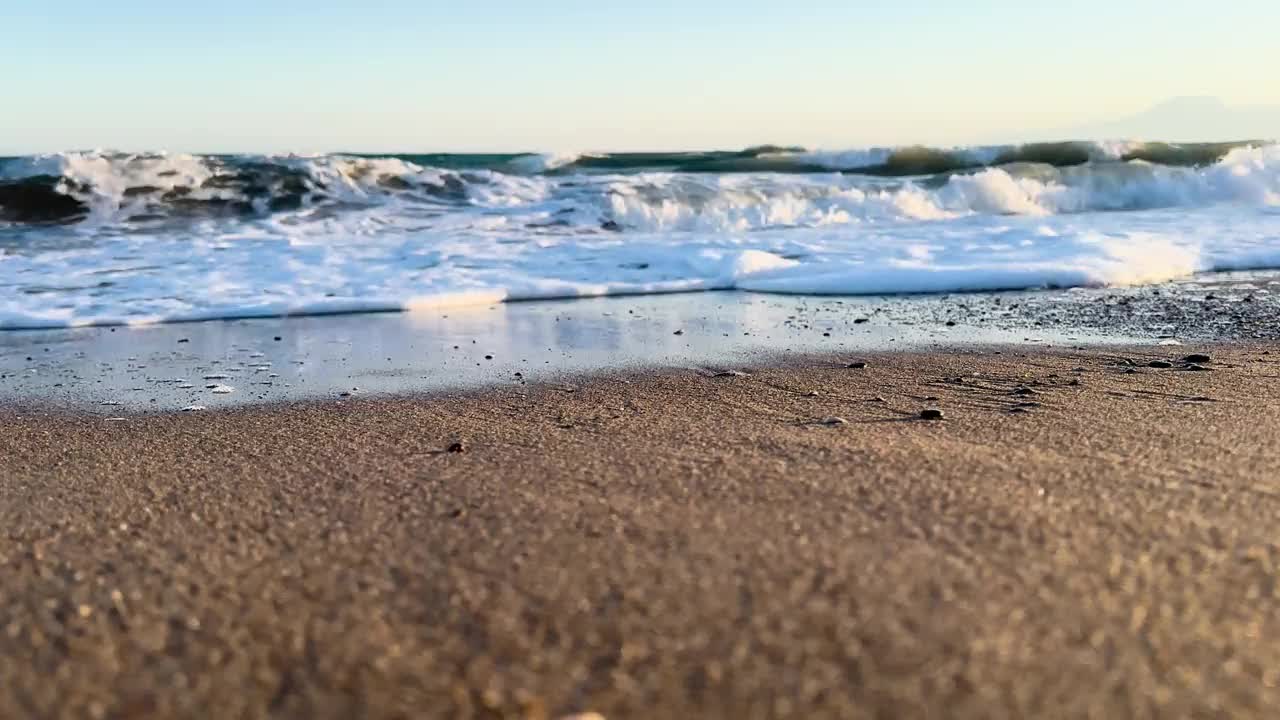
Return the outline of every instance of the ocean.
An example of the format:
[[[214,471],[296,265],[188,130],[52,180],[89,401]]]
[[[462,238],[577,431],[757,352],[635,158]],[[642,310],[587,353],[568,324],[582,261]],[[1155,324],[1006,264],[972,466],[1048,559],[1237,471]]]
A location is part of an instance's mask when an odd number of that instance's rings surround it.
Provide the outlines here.
[[[1150,285],[1217,271],[1280,268],[1280,145],[1255,141],[1203,144],[1073,142],[957,148],[904,147],[831,152],[772,146],[725,152],[591,154],[215,155],[91,152],[0,158],[0,330],[436,308],[499,301],[716,290],[823,295],[862,295]]]

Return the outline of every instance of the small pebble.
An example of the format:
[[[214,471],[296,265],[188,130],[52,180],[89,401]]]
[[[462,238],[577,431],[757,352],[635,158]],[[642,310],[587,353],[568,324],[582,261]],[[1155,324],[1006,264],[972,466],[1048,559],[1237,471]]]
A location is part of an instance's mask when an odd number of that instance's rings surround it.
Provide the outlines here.
[[[463,442],[459,441],[453,443],[448,446],[447,452],[452,453],[464,453],[468,450],[466,446]]]
[[[867,363],[863,361],[857,361],[849,363],[845,367],[848,369],[864,369],[867,367]]]
[[[1183,362],[1191,364],[1203,364],[1212,362],[1211,356],[1204,354],[1192,354],[1183,358]]]
[[[678,330],[673,332],[674,335],[679,336],[684,334],[684,330]]]
[[[1166,361],[1158,360],[1153,360],[1148,363],[1148,367],[1159,369],[1167,369],[1173,367],[1172,363]]]
[[[822,425],[833,426],[844,425],[849,424],[847,420],[838,416],[831,416],[820,421]]]
[[[920,418],[924,420],[939,420],[944,418],[944,414],[942,410],[934,408],[921,409]]]

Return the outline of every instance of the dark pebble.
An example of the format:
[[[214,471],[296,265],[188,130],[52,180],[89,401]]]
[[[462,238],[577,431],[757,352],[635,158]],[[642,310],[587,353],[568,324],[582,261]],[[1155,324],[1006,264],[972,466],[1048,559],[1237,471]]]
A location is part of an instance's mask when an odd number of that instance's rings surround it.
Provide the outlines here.
[[[1183,369],[1187,371],[1193,371],[1202,372],[1207,371],[1210,369],[1200,364],[1192,363],[1188,363]]]
[[[855,325],[856,324],[863,324],[869,322],[869,318],[857,318],[853,321]]]
[[[857,361],[847,364],[845,367],[848,369],[864,369],[867,367],[867,363],[863,361]]]
[[[1167,369],[1173,367],[1172,363],[1166,361],[1158,360],[1153,360],[1148,363],[1148,367],[1159,369]]]
[[[181,338],[177,340],[177,343],[188,343],[190,342],[189,338]]]
[[[1182,359],[1187,363],[1201,364],[1213,362],[1211,356],[1204,354],[1191,354]]]
[[[447,452],[452,453],[464,453],[468,450],[465,444],[459,441],[460,442],[455,442],[448,446]]]
[[[945,325],[948,327],[953,327],[957,324],[953,321],[948,320],[950,321],[946,321]]]
[[[944,418],[943,411],[939,409],[930,408],[920,411],[920,418],[924,420],[939,420]]]
[[[490,355],[485,355],[484,358],[486,360],[492,360],[494,356]]]
[[[1028,387],[1020,387],[1015,389],[1012,394],[1018,396],[1030,396],[1040,394],[1032,388]]]
[[[282,337],[280,336],[275,336],[274,335],[273,340],[277,342],[282,341]]]
[[[678,336],[684,334],[684,331],[682,330],[678,330],[673,333],[673,334]]]

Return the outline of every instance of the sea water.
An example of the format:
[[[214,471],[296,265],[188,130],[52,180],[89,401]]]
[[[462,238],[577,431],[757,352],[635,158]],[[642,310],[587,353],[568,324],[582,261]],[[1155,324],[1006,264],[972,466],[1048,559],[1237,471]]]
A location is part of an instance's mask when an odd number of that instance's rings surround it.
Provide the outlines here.
[[[828,152],[770,146],[729,152],[608,154],[221,156],[156,153],[78,152],[0,159],[0,330],[430,308],[511,300],[710,290],[851,295],[1155,284],[1206,272],[1280,267],[1280,145],[1263,142],[1196,144],[1117,142],[959,148],[891,148]]]

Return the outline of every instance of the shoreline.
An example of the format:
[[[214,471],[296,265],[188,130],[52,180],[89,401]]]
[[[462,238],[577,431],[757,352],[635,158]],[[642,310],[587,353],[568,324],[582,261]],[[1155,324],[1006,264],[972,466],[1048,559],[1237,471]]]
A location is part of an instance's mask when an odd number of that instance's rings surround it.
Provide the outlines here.
[[[536,382],[439,394],[245,406],[207,413],[133,415],[117,423],[84,413],[17,416],[3,408],[0,556],[9,578],[0,590],[1,714],[50,716],[207,715],[214,706],[230,714],[293,717],[499,716],[553,718],[591,710],[610,718],[940,715],[953,717],[1214,714],[1258,718],[1280,702],[1280,653],[1269,640],[1280,627],[1274,525],[1280,518],[1280,462],[1269,449],[1280,428],[1280,348],[1265,343],[1166,347],[869,353],[866,368],[840,368],[827,354],[720,376],[684,366],[580,376],[567,386]],[[1179,370],[1182,355],[1209,353],[1208,371]],[[917,420],[925,406],[944,410],[942,421]],[[1145,367],[1158,356],[1175,367]]]
[[[363,314],[0,333],[0,405],[34,403],[74,410],[131,413],[199,406],[211,408],[362,395],[380,396],[485,387],[625,370],[773,363],[787,356],[1022,345],[1105,346],[1226,341],[1266,342],[1280,325],[1280,296],[1266,289],[1278,281],[1247,274],[1199,279],[1178,287],[883,297],[815,297],[713,292],[498,304],[426,312]],[[215,386],[231,387],[230,393],[212,393]]]

